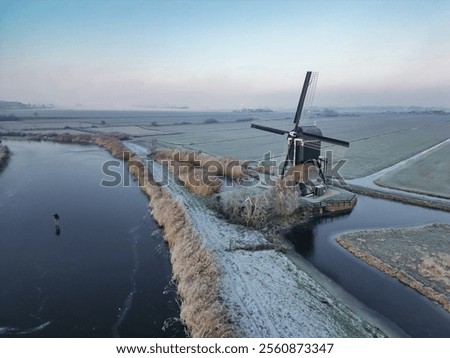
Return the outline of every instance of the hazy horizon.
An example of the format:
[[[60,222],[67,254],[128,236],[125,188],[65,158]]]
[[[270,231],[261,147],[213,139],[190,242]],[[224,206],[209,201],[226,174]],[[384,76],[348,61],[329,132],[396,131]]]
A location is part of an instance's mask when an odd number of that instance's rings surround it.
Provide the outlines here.
[[[0,109],[3,114],[15,114],[15,110],[19,114],[22,112],[29,112],[30,117],[35,112],[42,113],[48,111],[60,112],[63,111],[107,112],[168,112],[180,113],[187,112],[211,112],[239,112],[257,115],[259,113],[268,113],[263,110],[273,111],[274,113],[295,112],[297,105],[289,107],[260,107],[222,108],[187,107],[167,106],[162,105],[156,106],[135,106],[120,108],[102,107],[94,106],[90,107],[86,106],[56,106],[52,103],[26,103],[14,100],[5,101],[0,97],[0,104],[3,102],[18,102],[30,106],[29,108],[9,107]],[[450,106],[446,107],[442,106],[426,106],[406,105],[402,106],[390,105],[366,105],[344,106],[318,106],[313,104],[308,106],[308,110],[316,111],[333,110],[337,111],[339,115],[347,113],[353,113],[366,112],[370,113],[393,112],[424,111],[450,111]],[[264,111],[258,112],[260,110]]]
[[[450,59],[450,2],[442,1],[166,1],[14,1],[0,0],[0,100],[39,104],[53,104],[59,108],[96,109],[153,110],[149,107],[188,106],[191,110],[255,108],[295,109],[306,70],[320,72],[314,105],[324,107],[396,106],[449,107]]]

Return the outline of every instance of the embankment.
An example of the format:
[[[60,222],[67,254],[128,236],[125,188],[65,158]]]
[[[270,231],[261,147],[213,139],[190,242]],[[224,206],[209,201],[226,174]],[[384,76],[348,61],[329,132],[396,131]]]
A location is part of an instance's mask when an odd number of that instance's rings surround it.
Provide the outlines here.
[[[354,193],[388,200],[401,202],[405,203],[439,210],[450,211],[450,205],[444,202],[440,202],[436,197],[436,200],[423,198],[416,198],[411,196],[406,193],[393,193],[376,190],[356,185],[346,185],[348,186],[343,186],[343,188]]]
[[[424,188],[417,188],[409,187],[404,185],[400,185],[396,183],[388,182],[387,183],[383,181],[383,178],[382,178],[375,180],[373,183],[381,187],[386,188],[403,191],[406,192],[414,194],[424,195],[432,197],[440,198],[445,199],[450,199],[450,195],[449,195],[445,193],[441,193],[430,190],[428,190]],[[432,188],[432,184],[428,184],[431,186]]]

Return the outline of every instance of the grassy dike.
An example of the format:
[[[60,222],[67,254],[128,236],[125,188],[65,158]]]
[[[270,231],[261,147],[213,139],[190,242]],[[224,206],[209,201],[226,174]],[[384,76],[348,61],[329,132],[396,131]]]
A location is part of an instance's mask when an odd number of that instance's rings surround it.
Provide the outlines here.
[[[140,157],[134,156],[128,162],[129,170],[139,181],[139,185],[150,199],[149,205],[154,218],[164,229],[164,238],[168,244],[171,255],[171,260],[174,280],[177,285],[179,295],[181,299],[181,319],[188,329],[190,336],[210,338],[221,337],[236,337],[233,326],[219,296],[219,271],[212,254],[203,248],[202,244],[190,222],[189,215],[184,205],[172,196],[169,191],[153,182],[151,173],[145,167]]]
[[[188,334],[192,337],[215,338],[232,337],[236,336],[233,326],[219,296],[219,271],[212,254],[204,248],[190,222],[189,215],[185,207],[165,188],[155,183],[152,179],[152,175],[145,166],[143,161],[123,145],[119,136],[68,136],[51,138],[57,142],[68,143],[95,144],[106,149],[112,156],[122,159],[127,162],[130,173],[138,180],[141,189],[149,199],[149,204],[153,217],[164,230],[164,239],[169,246],[174,282],[176,283],[181,303],[181,320],[187,328]]]
[[[423,198],[424,199],[415,198],[408,195],[408,193],[395,193],[385,192],[352,184],[353,185],[342,186],[344,189],[354,193],[387,200],[399,202],[429,208],[441,210],[446,211],[450,211],[450,206],[444,202],[440,202],[436,200]]]

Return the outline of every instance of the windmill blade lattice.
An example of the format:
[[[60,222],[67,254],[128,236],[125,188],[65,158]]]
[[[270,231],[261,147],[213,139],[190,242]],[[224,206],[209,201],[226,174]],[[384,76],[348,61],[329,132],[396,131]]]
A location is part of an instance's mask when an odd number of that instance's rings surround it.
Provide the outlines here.
[[[311,75],[308,88],[307,94],[304,102],[303,107],[301,118],[301,125],[303,126],[307,125],[311,125],[310,120],[312,113],[312,104],[314,99],[318,78],[319,73],[317,72],[312,72]]]

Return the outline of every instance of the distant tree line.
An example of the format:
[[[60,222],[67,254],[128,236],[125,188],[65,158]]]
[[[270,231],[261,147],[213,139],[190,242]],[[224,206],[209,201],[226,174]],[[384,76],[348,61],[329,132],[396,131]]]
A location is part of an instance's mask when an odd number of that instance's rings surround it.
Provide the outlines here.
[[[54,105],[50,104],[46,105],[28,104],[16,101],[1,101],[0,99],[0,110],[17,109],[45,109],[54,108]]]

